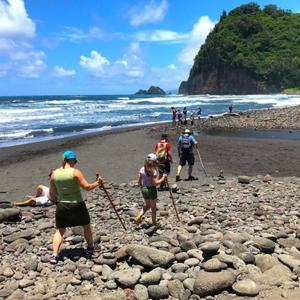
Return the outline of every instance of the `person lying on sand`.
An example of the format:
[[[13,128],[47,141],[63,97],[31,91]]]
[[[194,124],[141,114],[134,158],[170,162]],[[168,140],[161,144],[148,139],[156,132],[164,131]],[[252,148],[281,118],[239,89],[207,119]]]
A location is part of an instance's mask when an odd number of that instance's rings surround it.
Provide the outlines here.
[[[27,196],[27,199],[23,201],[14,203],[15,206],[48,206],[54,204],[56,200],[50,198],[49,189],[47,186],[42,185],[38,185],[37,187],[35,196]],[[52,173],[52,170],[49,175],[48,174],[50,180]]]

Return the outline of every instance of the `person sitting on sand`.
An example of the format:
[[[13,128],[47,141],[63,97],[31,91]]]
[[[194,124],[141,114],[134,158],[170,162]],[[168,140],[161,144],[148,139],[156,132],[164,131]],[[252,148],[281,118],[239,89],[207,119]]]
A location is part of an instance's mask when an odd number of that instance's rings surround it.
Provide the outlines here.
[[[193,136],[189,129],[186,129],[183,134],[179,137],[178,144],[178,153],[180,160],[177,170],[176,178],[176,182],[182,180],[180,179],[180,175],[183,165],[184,167],[187,161],[188,163],[188,179],[186,180],[196,180],[198,179],[193,176],[192,177],[192,172],[195,159],[194,156],[193,151],[193,147],[198,144],[197,143],[197,142]]]
[[[136,224],[140,224],[145,213],[151,208],[152,225],[158,228],[159,226],[156,219],[156,214],[157,190],[156,186],[164,181],[167,177],[166,173],[159,179],[157,179],[158,175],[156,159],[158,159],[154,153],[149,153],[145,161],[144,166],[139,170],[138,184],[141,189],[142,194],[145,201],[144,207],[136,217],[134,221]]]
[[[47,186],[42,185],[38,185],[37,187],[35,196],[30,196],[26,198],[29,198],[23,201],[14,203],[15,206],[48,206],[53,204],[57,201],[54,199],[53,200],[50,198],[49,189]],[[50,180],[52,173],[52,170],[49,175],[48,174]]]
[[[87,243],[87,253],[91,255],[95,251],[100,249],[100,247],[94,244],[93,239],[92,231],[90,223],[90,217],[88,212],[80,190],[80,187],[88,191],[94,189],[103,184],[102,178],[98,177],[96,181],[92,183],[87,182],[87,181],[79,169],[74,169],[78,159],[73,151],[69,150],[64,152],[61,168],[56,169],[52,174],[50,182],[50,198],[57,198],[57,204],[55,217],[56,225],[56,231],[53,238],[53,252],[48,261],[53,264],[57,263],[59,256],[59,249],[62,242],[66,227],[82,226],[84,231],[84,236]]]
[[[168,141],[168,135],[166,134],[162,134],[161,137],[160,141],[155,145],[155,151],[157,158],[157,165],[159,173],[159,180],[163,175],[164,174],[169,174],[171,170],[171,164],[173,160],[171,153],[171,145]],[[165,182],[162,182],[159,189],[162,190],[165,188]]]

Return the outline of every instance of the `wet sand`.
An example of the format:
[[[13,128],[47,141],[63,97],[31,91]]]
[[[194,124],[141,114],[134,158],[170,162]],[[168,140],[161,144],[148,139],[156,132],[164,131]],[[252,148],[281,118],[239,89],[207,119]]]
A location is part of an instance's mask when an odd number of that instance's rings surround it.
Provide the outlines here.
[[[1,148],[0,153],[1,178],[0,185],[0,199],[14,201],[22,199],[25,195],[34,193],[35,187],[39,184],[48,184],[47,176],[50,170],[59,167],[62,153],[67,149],[72,149],[77,152],[80,162],[78,166],[86,176],[88,180],[93,180],[96,173],[100,173],[107,181],[119,183],[135,180],[139,169],[142,165],[145,157],[148,153],[153,152],[154,144],[159,140],[161,132],[169,132],[170,140],[173,147],[172,152],[175,160],[170,177],[170,182],[174,182],[175,170],[178,160],[176,145],[180,130],[175,130],[168,124],[155,125],[126,129],[62,139],[5,148]],[[200,152],[206,169],[209,176],[217,176],[222,168],[225,175],[246,175],[269,174],[280,177],[291,176],[300,176],[300,140],[275,139],[263,138],[251,138],[227,136],[214,136],[201,134],[195,130],[195,136],[199,143]],[[204,174],[196,154],[196,162],[194,173],[201,180]],[[186,178],[186,167],[182,172],[182,177]]]

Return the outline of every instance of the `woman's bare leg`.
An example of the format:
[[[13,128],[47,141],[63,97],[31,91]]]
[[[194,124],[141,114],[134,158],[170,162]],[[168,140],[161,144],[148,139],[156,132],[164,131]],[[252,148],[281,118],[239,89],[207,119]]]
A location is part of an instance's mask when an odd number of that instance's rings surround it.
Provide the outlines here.
[[[151,206],[150,205],[150,200],[145,200],[145,205],[144,205],[142,210],[140,212],[135,219],[135,220],[137,223],[140,222],[145,213],[149,210]]]
[[[83,226],[84,234],[85,239],[88,245],[88,247],[93,247],[94,244],[93,239],[92,231],[91,226],[90,224]]]
[[[36,202],[35,198],[33,197],[31,198],[21,202],[17,202],[13,204],[16,206],[30,206],[35,204]]]
[[[157,207],[156,206],[157,199],[152,199],[154,200],[150,200],[151,213],[152,219],[152,225],[154,225],[154,227],[157,223],[156,216]]]
[[[57,255],[62,242],[63,242],[63,236],[65,232],[66,228],[58,228],[55,233],[53,239],[53,254],[55,254]]]

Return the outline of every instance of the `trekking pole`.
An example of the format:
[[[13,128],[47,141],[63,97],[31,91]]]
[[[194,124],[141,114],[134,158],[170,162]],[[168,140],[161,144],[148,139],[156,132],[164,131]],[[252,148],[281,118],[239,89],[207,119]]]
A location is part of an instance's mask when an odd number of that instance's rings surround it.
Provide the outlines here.
[[[102,186],[99,186],[99,190],[100,189],[102,188],[106,195],[117,216],[124,230],[127,231],[127,230],[124,223],[116,209],[115,205],[114,205],[112,200],[103,183]],[[99,174],[96,174],[96,179],[100,178],[99,177]]]
[[[166,176],[165,183],[166,181],[166,185],[169,191],[171,199],[172,199],[172,203],[176,214],[176,216],[179,222],[182,222],[179,216],[175,202],[175,200],[173,194],[169,185],[169,183],[167,178]]]
[[[204,172],[206,176],[208,176],[205,168],[200,154],[198,147],[196,145],[196,150],[198,154],[199,159]]]

